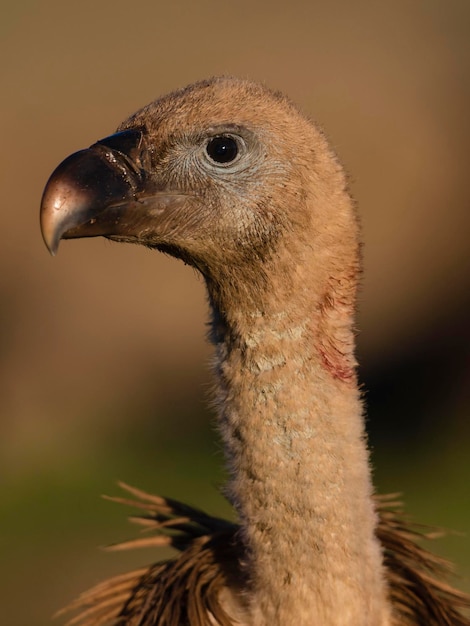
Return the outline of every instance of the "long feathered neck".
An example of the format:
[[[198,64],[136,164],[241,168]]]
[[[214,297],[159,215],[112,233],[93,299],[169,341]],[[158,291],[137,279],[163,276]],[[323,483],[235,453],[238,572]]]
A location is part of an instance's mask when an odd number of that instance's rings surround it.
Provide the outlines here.
[[[260,282],[253,279],[251,293],[247,287],[250,281],[237,278],[234,267],[224,281],[224,291],[208,282],[213,311],[212,339],[216,349],[216,365],[218,420],[229,470],[227,493],[240,518],[250,593],[247,609],[254,625],[386,626],[390,619],[380,548],[374,534],[376,519],[371,499],[371,484],[361,402],[355,375],[353,320],[358,269],[356,224],[350,223],[350,233],[333,250],[312,240],[303,249],[298,237],[264,265]],[[240,293],[237,284],[245,285]]]

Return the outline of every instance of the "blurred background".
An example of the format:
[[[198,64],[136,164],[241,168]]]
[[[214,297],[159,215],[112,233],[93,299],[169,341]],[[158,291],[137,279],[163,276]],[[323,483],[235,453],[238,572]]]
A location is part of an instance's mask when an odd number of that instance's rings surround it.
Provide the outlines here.
[[[435,549],[458,563],[461,587],[470,590],[469,356],[469,286],[470,4],[468,0],[318,1],[241,0],[236,3],[209,0],[40,2],[24,0],[20,3],[4,1],[0,9],[0,53],[2,96],[1,167],[2,190],[0,270],[0,565],[2,622],[9,626],[48,626],[53,612],[100,578],[152,560],[155,554],[106,554],[96,547],[133,536],[122,507],[99,499],[100,493],[118,494],[117,478],[158,493],[185,499],[214,513],[231,514],[217,489],[223,480],[220,449],[205,402],[210,351],[204,340],[207,306],[202,281],[181,263],[136,247],[116,245],[101,239],[64,242],[56,259],[48,255],[38,229],[38,210],[42,190],[50,173],[65,156],[109,134],[130,113],[165,92],[213,74],[233,74],[259,80],[285,92],[324,127],[349,172],[363,222],[365,273],[360,302],[359,358],[366,395],[376,485],[380,491],[400,491],[413,518],[459,531],[436,543]]]

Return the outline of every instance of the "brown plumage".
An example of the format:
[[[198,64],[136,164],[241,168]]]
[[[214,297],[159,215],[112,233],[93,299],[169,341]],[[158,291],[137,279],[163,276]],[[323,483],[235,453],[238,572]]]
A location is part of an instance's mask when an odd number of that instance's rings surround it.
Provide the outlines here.
[[[82,611],[68,624],[152,626],[244,625],[249,626],[413,626],[470,625],[462,611],[469,608],[468,598],[439,580],[447,574],[447,565],[415,543],[422,533],[404,520],[393,500],[373,497],[360,394],[357,386],[353,327],[357,282],[360,269],[357,221],[342,169],[321,132],[284,97],[252,82],[223,78],[201,82],[156,101],[129,118],[115,134],[66,159],[51,176],[43,196],[41,219],[45,242],[54,253],[61,238],[103,235],[114,240],[140,243],[174,255],[198,269],[205,279],[212,316],[211,340],[215,347],[216,405],[229,473],[226,492],[238,515],[238,524],[228,523],[181,504],[126,487],[135,500],[121,500],[147,512],[133,520],[157,535],[145,535],[118,548],[172,545],[180,554],[175,558],[109,581],[82,595],[70,608]]]
[[[100,626],[108,624],[137,626],[211,626],[215,623],[221,626],[232,626],[236,624],[224,610],[220,597],[227,586],[239,585],[244,576],[239,562],[244,550],[237,536],[238,525],[206,514],[184,504],[149,494],[121,483],[121,487],[132,495],[135,499],[108,498],[142,510],[146,513],[130,520],[157,534],[108,547],[112,550],[171,546],[179,552],[178,557],[116,577],[98,585],[81,595],[60,613],[78,610],[77,617],[66,623],[84,626]],[[451,564],[421,547],[416,541],[433,538],[433,533],[428,532],[406,520],[394,495],[375,497],[379,518],[376,533],[382,545],[390,598],[395,610],[394,624],[402,626],[468,626],[469,620],[460,613],[460,609],[469,608],[469,599],[465,594],[453,588],[444,581],[452,572]]]

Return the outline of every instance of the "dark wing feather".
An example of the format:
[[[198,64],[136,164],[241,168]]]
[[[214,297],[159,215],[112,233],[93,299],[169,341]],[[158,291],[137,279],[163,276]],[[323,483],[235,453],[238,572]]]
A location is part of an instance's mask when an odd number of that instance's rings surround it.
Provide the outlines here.
[[[121,487],[130,493],[135,499],[113,498],[108,499],[143,510],[146,514],[129,518],[135,523],[143,527],[144,532],[153,531],[158,533],[107,547],[110,551],[144,547],[173,547],[179,552],[176,557],[127,574],[115,577],[82,594],[72,603],[58,613],[79,611],[77,615],[68,621],[66,626],[212,626],[231,626],[235,624],[221,605],[220,598],[222,590],[226,587],[235,588],[241,584],[237,565],[241,547],[237,541],[237,525],[222,519],[210,516],[197,509],[173,500],[151,495],[120,482]]]
[[[234,590],[242,595],[244,584],[240,563],[243,557],[243,548],[237,537],[238,525],[210,515],[174,500],[151,495],[127,485],[120,484],[134,499],[113,498],[109,499],[146,511],[144,515],[130,518],[133,522],[143,526],[144,531],[158,531],[154,535],[111,546],[113,550],[147,547],[171,546],[180,552],[176,557],[124,575],[118,576],[96,586],[83,594],[61,612],[78,611],[77,615],[68,621],[66,626],[215,626],[235,626],[236,622],[228,614],[222,605],[221,598],[224,588]],[[470,608],[470,598],[445,582],[451,572],[451,567],[445,560],[432,554],[419,545],[419,539],[431,538],[432,534],[406,520],[394,495],[375,498],[379,521],[376,533],[382,545],[391,599],[395,614],[394,626],[470,626],[470,618],[464,615]]]
[[[396,494],[389,496],[376,496],[376,504],[379,515],[379,522],[376,533],[383,547],[385,564],[388,578],[390,598],[396,612],[398,625],[423,626],[470,626],[470,618],[461,612],[470,610],[470,598],[446,582],[453,571],[449,562],[423,548],[419,540],[435,538],[436,534],[434,530],[414,524],[408,520],[401,509],[401,503],[396,501]]]

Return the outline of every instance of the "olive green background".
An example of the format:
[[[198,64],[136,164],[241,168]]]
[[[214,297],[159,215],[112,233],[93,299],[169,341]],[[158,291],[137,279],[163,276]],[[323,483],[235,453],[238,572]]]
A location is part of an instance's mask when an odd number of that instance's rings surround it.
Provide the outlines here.
[[[179,497],[216,513],[229,511],[218,491],[222,479],[221,454],[205,405],[210,351],[204,340],[206,307],[203,284],[192,270],[163,255],[98,239],[62,243],[57,259],[49,257],[39,234],[38,211],[42,189],[52,169],[67,155],[111,133],[123,118],[162,93],[213,74],[233,74],[260,80],[287,93],[324,126],[348,170],[362,218],[366,270],[360,301],[359,359],[367,397],[376,484],[381,491],[403,491],[408,510],[417,519],[459,531],[438,542],[436,549],[458,562],[463,587],[470,590],[470,546],[469,391],[469,286],[470,4],[468,0],[322,1],[214,1],[210,0],[53,2],[3,2],[0,8],[1,128],[0,295],[0,621],[7,626],[47,626],[54,611],[103,576],[158,558],[155,553],[105,554],[96,547],[134,535],[121,506],[100,500],[100,493],[117,494],[117,478],[156,492]]]

